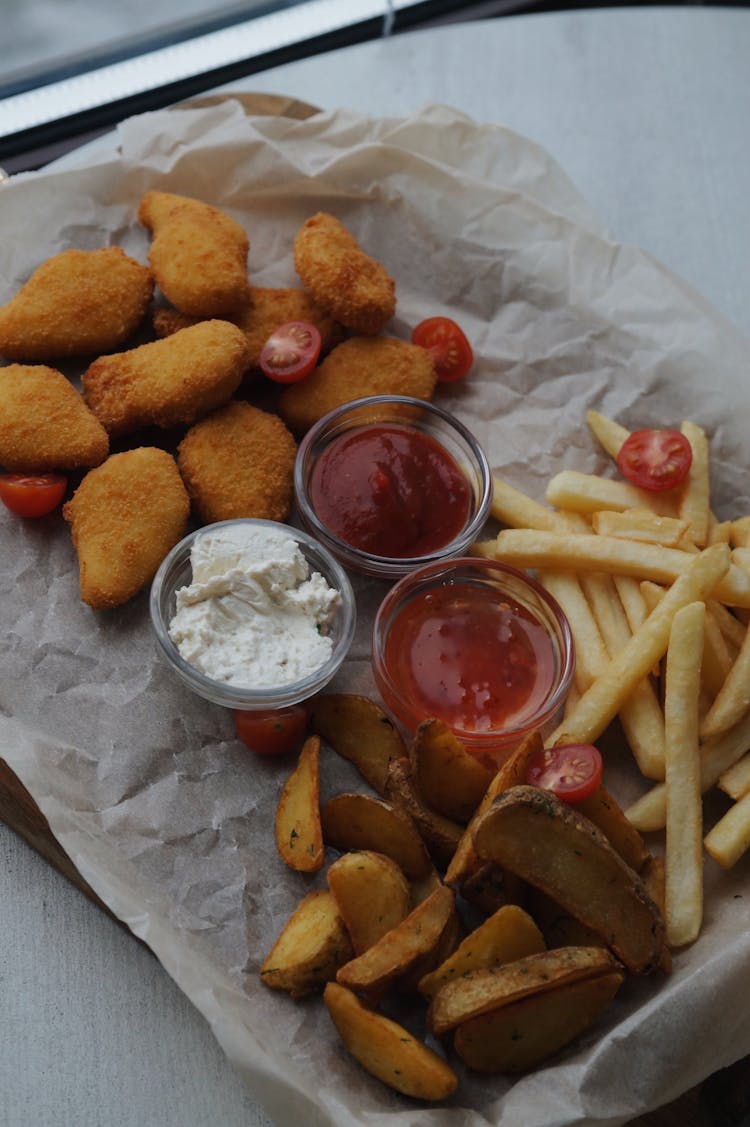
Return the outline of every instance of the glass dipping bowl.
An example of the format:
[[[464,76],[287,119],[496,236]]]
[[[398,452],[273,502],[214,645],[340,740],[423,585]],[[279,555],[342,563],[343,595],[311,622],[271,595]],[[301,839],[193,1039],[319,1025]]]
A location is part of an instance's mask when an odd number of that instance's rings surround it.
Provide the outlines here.
[[[281,708],[304,701],[322,689],[333,677],[346,657],[354,636],[356,621],[356,610],[354,594],[346,572],[327,550],[305,533],[293,527],[271,521],[246,518],[207,525],[189,534],[176,545],[164,559],[153,580],[150,596],[150,614],[160,654],[173,671],[186,686],[205,699],[234,710],[261,710]],[[192,546],[196,538],[209,531],[228,525],[236,526],[267,527],[286,532],[296,541],[309,564],[311,572],[319,572],[331,587],[339,590],[341,601],[329,629],[333,645],[331,655],[324,664],[302,679],[272,687],[239,686],[210,678],[183,659],[169,635],[169,625],[176,611],[176,590],[191,583],[192,573],[190,558]]]
[[[465,553],[481,531],[489,515],[492,498],[492,476],[487,458],[471,432],[455,417],[430,402],[399,395],[381,395],[354,400],[334,409],[322,418],[307,432],[298,449],[294,473],[295,495],[300,518],[305,528],[347,567],[356,572],[383,578],[398,578],[429,562]],[[450,455],[469,485],[470,493],[469,513],[463,526],[449,542],[426,555],[411,557],[393,557],[374,555],[353,546],[337,536],[319,518],[312,503],[311,480],[316,463],[328,446],[346,432],[382,423],[400,424],[412,428],[434,440]]]
[[[395,584],[380,605],[373,628],[372,656],[375,681],[387,708],[409,733],[413,733],[421,722],[429,718],[423,705],[415,699],[403,670],[397,667],[406,655],[402,647],[394,657],[388,645],[389,635],[397,618],[417,599],[420,606],[425,596],[455,586],[477,588],[494,602],[520,607],[541,627],[549,642],[551,666],[544,691],[536,693],[502,725],[485,730],[463,727],[447,712],[441,718],[439,712],[432,711],[451,728],[466,749],[487,763],[502,763],[528,733],[539,728],[544,736],[551,734],[561,717],[575,668],[574,644],[570,626],[560,607],[538,582],[524,573],[499,562],[482,558],[468,557],[434,563],[419,569]],[[429,657],[436,644],[434,638],[419,643],[422,653]],[[409,659],[417,648],[416,642]]]

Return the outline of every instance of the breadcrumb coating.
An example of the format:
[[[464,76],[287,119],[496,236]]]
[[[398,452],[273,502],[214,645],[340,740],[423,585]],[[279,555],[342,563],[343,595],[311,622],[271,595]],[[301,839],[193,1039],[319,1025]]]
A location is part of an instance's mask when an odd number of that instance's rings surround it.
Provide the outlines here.
[[[334,348],[322,364],[303,380],[284,389],[278,405],[280,415],[294,433],[301,436],[321,417],[334,408],[359,397],[384,394],[400,394],[428,400],[432,397],[436,382],[433,364],[428,352],[420,347],[389,337],[353,337]]]
[[[23,362],[45,361],[97,354],[114,350],[132,335],[144,317],[153,293],[153,280],[150,270],[130,257],[119,246],[93,250],[67,250],[50,258],[39,266],[10,302],[0,308],[0,353],[8,359]]]
[[[95,609],[106,609],[122,605],[150,583],[164,557],[184,535],[189,514],[189,499],[174,460],[166,451],[151,447],[141,447],[111,456],[100,466],[87,473],[72,498],[63,506],[63,515],[70,524],[72,537],[79,561],[81,600]]]
[[[211,319],[186,328],[163,340],[150,343],[130,351],[102,357],[89,366],[83,377],[84,396],[90,408],[111,435],[123,435],[144,426],[170,427],[179,424],[189,424],[228,400],[241,381],[246,365],[246,341],[243,333],[232,323]]]
[[[204,318],[229,316],[248,301],[249,289],[247,274],[248,237],[240,224],[218,209],[201,201],[169,193],[152,190],[144,194],[139,207],[138,218],[152,233],[149,260],[160,290],[176,309],[189,315]]]
[[[395,312],[395,283],[382,265],[363,251],[352,234],[332,215],[321,212],[307,220],[297,234],[294,243],[294,260],[297,273],[317,304],[335,319],[355,333],[378,334]]]
[[[108,456],[109,440],[107,432],[66,377],[60,372],[48,366],[11,364],[0,368],[0,465],[10,472],[36,472],[65,471],[98,465]]]
[[[203,523],[246,517],[283,521],[289,513],[293,491],[293,474],[297,445],[281,419],[241,401],[233,401],[199,422],[189,430],[178,447],[178,465],[197,515]]]

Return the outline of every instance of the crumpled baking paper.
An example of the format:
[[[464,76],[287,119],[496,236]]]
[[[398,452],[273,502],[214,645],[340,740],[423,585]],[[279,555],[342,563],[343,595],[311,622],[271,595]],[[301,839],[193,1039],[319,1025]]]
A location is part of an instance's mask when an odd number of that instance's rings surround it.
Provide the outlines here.
[[[3,756],[40,805],[60,842],[99,897],[146,943],[211,1024],[219,1041],[271,1114],[283,1122],[449,1127],[614,1125],[674,1098],[714,1070],[750,1052],[750,1005],[745,1004],[750,953],[750,905],[747,858],[728,874],[707,860],[705,926],[699,941],[676,956],[672,976],[627,983],[601,1021],[553,1063],[515,1081],[462,1074],[457,1095],[437,1109],[402,1099],[365,1074],[341,1046],[319,998],[297,1003],[260,985],[257,969],[288,915],[308,889],[325,881],[289,872],[276,854],[272,831],[275,803],[288,767],[252,756],[234,739],[230,714],[191,695],[158,660],[149,623],[146,593],[111,613],[95,613],[78,601],[77,565],[67,528],[59,518],[27,523],[0,514],[2,557],[0,720]],[[291,240],[301,221],[321,208],[335,213],[397,278],[398,311],[390,331],[407,339],[411,326],[428,315],[448,314],[460,322],[475,347],[477,365],[465,383],[439,388],[438,401],[471,425],[497,473],[542,500],[546,478],[564,468],[601,472],[606,463],[583,423],[586,408],[599,409],[630,427],[699,422],[711,436],[715,508],[721,518],[750,511],[748,342],[697,293],[640,250],[612,242],[555,162],[531,142],[498,125],[479,125],[445,106],[429,106],[407,120],[372,120],[341,110],[304,121],[246,117],[237,102],[210,109],[153,112],[127,121],[118,129],[118,149],[99,146],[74,167],[18,176],[0,191],[0,301],[7,301],[38,263],[59,250],[117,244],[145,262],[148,236],[135,219],[140,195],[151,187],[197,196],[224,208],[245,224],[251,240],[250,277],[256,285],[295,285]],[[358,580],[359,626],[351,656],[332,688],[372,692],[368,634],[384,583]],[[365,789],[353,770],[329,752],[323,762],[323,798],[343,788]],[[611,788],[625,802],[647,788],[629,762],[616,760],[606,766]],[[419,1034],[423,1011],[416,1005],[410,1025]]]

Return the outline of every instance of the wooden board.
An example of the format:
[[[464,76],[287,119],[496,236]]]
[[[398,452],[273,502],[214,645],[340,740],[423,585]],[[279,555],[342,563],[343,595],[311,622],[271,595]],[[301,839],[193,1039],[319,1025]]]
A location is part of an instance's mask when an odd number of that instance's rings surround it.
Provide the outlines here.
[[[750,1111],[750,1057],[710,1078],[704,1086],[710,1091],[710,1100],[701,1100],[702,1084],[663,1108],[632,1121],[633,1127],[717,1127],[721,1124],[733,1123],[741,1127],[741,1118]],[[120,923],[82,877],[54,837],[42,812],[28,791],[4,761],[0,758],[0,819],[15,832],[101,909]],[[303,121],[319,111],[307,103],[283,95],[238,93],[207,95],[181,103],[175,108],[198,108],[218,104],[230,97],[238,101],[248,115],[277,115]]]

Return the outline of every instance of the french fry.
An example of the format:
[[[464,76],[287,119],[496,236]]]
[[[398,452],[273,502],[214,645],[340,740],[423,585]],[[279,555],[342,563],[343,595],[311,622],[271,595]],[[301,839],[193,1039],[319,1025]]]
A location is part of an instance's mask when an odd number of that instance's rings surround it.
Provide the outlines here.
[[[704,839],[705,848],[714,860],[724,868],[730,868],[735,864],[750,846],[750,791],[734,804],[716,824]]]
[[[746,629],[746,625],[737,618],[722,604],[714,600],[708,600],[707,606],[713,616],[716,620],[727,643],[737,652],[743,643]]]
[[[296,999],[321,990],[326,983],[334,978],[337,970],[351,959],[353,951],[346,927],[333,895],[326,889],[318,889],[310,893],[299,903],[260,968],[261,980],[270,988],[285,991]]]
[[[702,813],[698,729],[698,706],[701,660],[704,632],[705,606],[701,601],[684,606],[675,614],[670,635],[666,667],[665,714],[666,851],[665,860],[665,919],[668,946],[682,946],[693,942],[700,932],[703,910],[702,847]]]
[[[564,522],[558,513],[544,506],[497,477],[493,477],[493,498],[491,508],[492,518],[509,527],[527,527],[559,531],[563,530]]]
[[[708,600],[706,604],[707,610],[705,621],[702,664],[701,669],[701,682],[708,696],[712,701],[721,689],[733,663],[732,657],[724,635],[719,627],[715,608],[722,606],[714,600]],[[646,605],[652,610],[660,602],[666,590],[648,581],[641,583],[641,593]]]
[[[324,694],[314,698],[310,720],[310,727],[340,755],[354,764],[367,783],[379,794],[383,792],[389,761],[407,753],[400,734],[390,718],[376,702],[366,697],[353,694]]]
[[[397,863],[409,879],[417,879],[427,876],[433,867],[423,840],[411,819],[388,803],[365,794],[345,793],[331,798],[320,812],[325,843],[344,851],[367,850],[384,853]]]
[[[568,571],[545,571],[540,572],[539,578],[543,585],[560,605],[568,621],[573,635],[576,654],[574,681],[579,693],[583,693],[591,684],[608,660],[608,653],[595,618],[581,586],[578,576]]]
[[[467,822],[476,809],[494,774],[466,751],[451,729],[440,720],[428,719],[419,725],[410,745],[409,754],[414,769],[417,786],[427,806],[438,813],[457,822]]]
[[[726,572],[728,561],[727,545],[715,545],[689,560],[688,568],[681,574],[640,629],[635,632],[625,646],[608,664],[603,672],[581,698],[572,714],[564,720],[564,730],[558,728],[547,743],[551,746],[565,735],[567,742],[594,742],[612,720],[634,688],[666,651],[672,622],[676,611],[691,602],[705,599]]]
[[[708,524],[707,545],[722,542],[731,544],[732,521],[727,521],[719,522],[711,513]]]
[[[351,991],[335,983],[328,983],[323,996],[327,1010],[346,1048],[367,1071],[395,1090],[412,1098],[433,1101],[445,1099],[455,1091],[458,1083],[457,1076],[444,1059],[393,1020],[369,1008]]]
[[[586,414],[586,421],[591,431],[607,454],[615,461],[624,441],[629,437],[630,431],[621,425],[598,412],[590,409]]]
[[[676,548],[690,526],[688,520],[656,515],[652,510],[631,509],[619,512],[605,511],[592,513],[592,528],[596,534],[622,539],[626,539]]]
[[[721,789],[732,798],[736,800],[744,796],[750,789],[750,754],[746,754],[739,761],[729,768],[719,777],[718,784]]]
[[[320,740],[316,735],[306,740],[300,753],[297,765],[284,784],[277,807],[275,819],[275,835],[279,854],[288,866],[300,872],[315,872],[324,865],[324,852],[319,803],[319,766]]]
[[[551,479],[546,490],[546,500],[555,507],[589,515],[602,510],[623,511],[630,509],[647,509],[660,515],[674,517],[676,513],[676,502],[670,494],[651,493],[624,482],[565,469]]]
[[[709,455],[708,441],[705,432],[697,425],[689,421],[684,421],[681,426],[681,433],[689,440],[692,451],[692,461],[687,479],[682,487],[679,504],[679,516],[689,522],[691,539],[699,547],[704,547],[708,539],[710,513],[709,500],[710,496]]]
[[[719,735],[733,727],[750,708],[750,629],[747,629],[742,646],[701,726],[701,738],[705,740]]]
[[[750,515],[732,520],[731,533],[731,542],[733,547],[747,548],[750,547]]]
[[[327,874],[328,886],[334,897],[351,939],[355,955],[361,954],[406,917],[411,909],[411,890],[403,873],[393,860],[383,854],[366,851],[342,854],[330,867]]]

